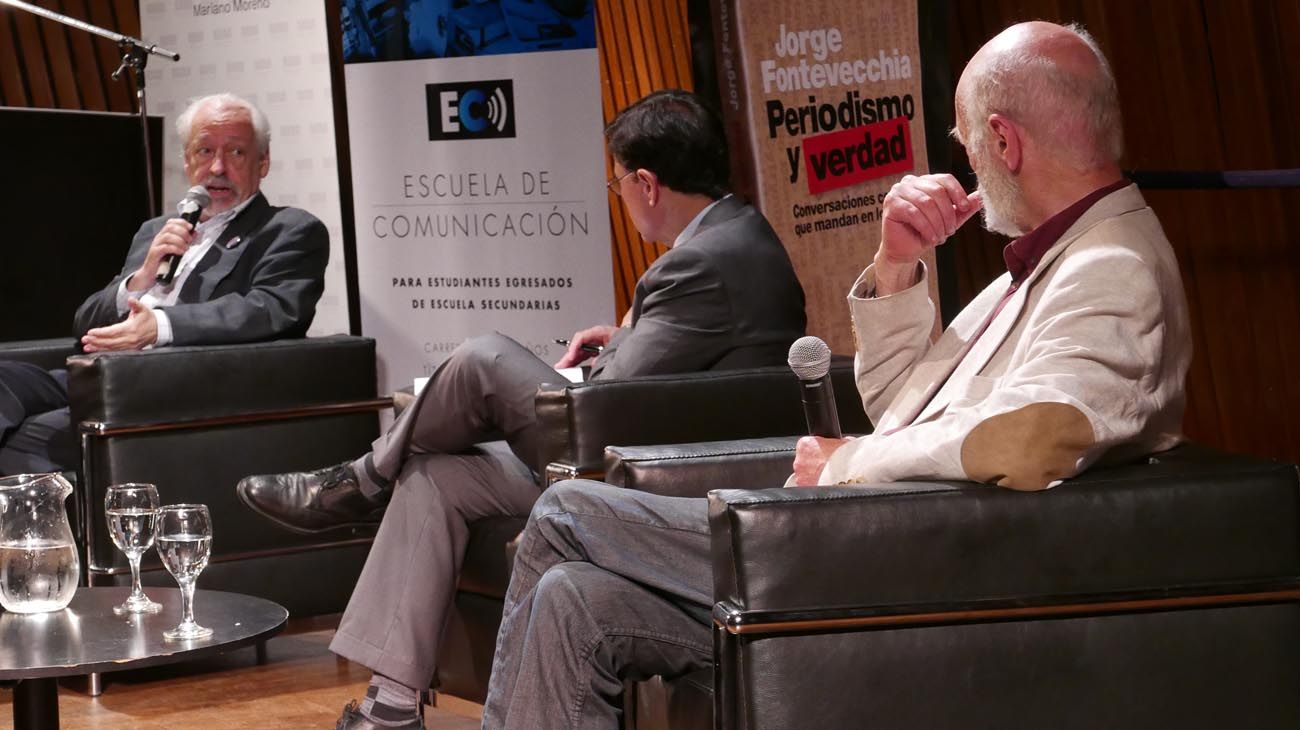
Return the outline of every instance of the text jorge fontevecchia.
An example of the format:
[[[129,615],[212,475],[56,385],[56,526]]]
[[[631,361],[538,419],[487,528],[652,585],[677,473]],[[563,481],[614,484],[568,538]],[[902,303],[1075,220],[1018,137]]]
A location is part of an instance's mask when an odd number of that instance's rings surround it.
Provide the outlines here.
[[[759,62],[763,93],[769,96],[764,102],[768,139],[776,139],[781,135],[797,138],[878,125],[864,137],[850,146],[845,139],[835,138],[836,152],[819,148],[817,158],[797,144],[787,148],[790,185],[799,182],[801,168],[820,177],[819,182],[809,181],[810,192],[814,193],[863,181],[860,173],[874,167],[877,174],[893,166],[906,156],[899,149],[900,140],[895,132],[883,140],[879,123],[904,116],[910,122],[916,114],[916,102],[911,94],[864,95],[857,87],[864,85],[911,80],[914,66],[910,55],[899,53],[898,49],[878,49],[876,55],[846,58],[843,33],[836,27],[790,30],[781,23],[773,49],[775,56]],[[790,103],[770,95],[803,91],[811,92],[800,102]],[[828,99],[818,95],[818,91],[830,91],[834,94]],[[840,181],[845,172],[857,172]]]

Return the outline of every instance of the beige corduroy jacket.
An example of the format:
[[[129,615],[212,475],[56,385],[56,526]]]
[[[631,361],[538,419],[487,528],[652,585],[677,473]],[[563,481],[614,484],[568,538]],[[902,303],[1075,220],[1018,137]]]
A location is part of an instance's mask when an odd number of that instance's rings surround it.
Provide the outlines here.
[[[858,388],[876,431],[836,450],[822,472],[820,484],[871,484],[917,479],[963,479],[1028,490],[1049,487],[1099,461],[1120,461],[1172,447],[1180,441],[1185,379],[1191,355],[1188,313],[1178,265],[1160,224],[1136,187],[1131,185],[1102,198],[1065,232],[977,338],[977,334],[1012,284],[1006,273],[976,297],[933,344],[930,337],[936,314],[925,279],[908,290],[877,299],[864,296],[875,288],[872,267],[863,272],[849,295],[857,348],[855,368]]]

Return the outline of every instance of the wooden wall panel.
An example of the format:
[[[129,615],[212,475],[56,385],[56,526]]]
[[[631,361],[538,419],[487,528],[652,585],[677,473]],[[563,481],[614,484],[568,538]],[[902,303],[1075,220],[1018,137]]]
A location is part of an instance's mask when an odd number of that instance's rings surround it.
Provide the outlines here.
[[[632,0],[597,0],[597,33],[600,50],[603,107],[606,123],[611,122],[618,111],[651,91],[666,88],[693,89],[686,0],[667,0],[649,3]],[[668,249],[662,245],[643,242],[616,196],[611,193],[609,197],[612,228],[612,249],[617,317],[621,318],[630,306],[636,282],[652,261]],[[607,159],[607,177],[613,177],[612,163]]]
[[[0,101],[12,106],[27,106],[27,104],[17,102],[26,100],[23,71],[19,61],[16,28],[12,15],[16,11],[0,9]]]
[[[1300,119],[1300,54],[1297,50],[1295,33],[1300,32],[1300,2],[1254,2],[1238,4],[1202,0],[1205,7],[1205,27],[1217,81],[1216,89],[1224,155],[1227,167],[1236,169],[1300,167],[1300,140],[1296,134]]]
[[[66,29],[67,40],[73,71],[76,75],[76,86],[79,103],[76,108],[87,110],[106,110],[107,104],[104,87],[105,83],[112,80],[101,74],[96,51],[96,38],[90,34],[71,29]],[[85,0],[67,0],[64,5],[64,14],[74,17],[85,18],[89,15]]]
[[[1300,387],[1293,373],[1300,354],[1300,249],[1295,248],[1300,235],[1297,213],[1300,209],[1300,190],[1217,191],[1203,194],[1199,206],[1177,193],[1152,194],[1153,206],[1166,222],[1184,216],[1181,255],[1193,262],[1196,276],[1189,283],[1189,296],[1198,299],[1199,328],[1205,337],[1194,362],[1193,378],[1207,378],[1217,420],[1188,419],[1188,433],[1199,438],[1203,434],[1216,434],[1216,442],[1232,449],[1300,461],[1300,430],[1295,422],[1296,405],[1300,403]]]
[[[1080,21],[1095,35],[1114,66],[1125,114],[1126,168],[1138,170],[1208,170],[1300,167],[1300,144],[1294,131],[1300,123],[1300,59],[1291,40],[1300,32],[1300,3],[1257,0],[1225,3],[1214,0],[1155,0],[1146,4],[1114,0],[986,0],[980,3],[955,3],[949,27],[953,78],[983,42],[1007,25],[1022,20]],[[1197,441],[1233,450],[1300,462],[1300,428],[1293,415],[1300,403],[1300,386],[1292,375],[1300,352],[1300,190],[1147,190],[1145,195],[1162,222],[1180,260],[1192,318],[1194,357],[1188,383],[1187,433]],[[960,298],[965,301],[1002,271],[999,239],[972,227],[955,238]],[[965,161],[959,148],[953,159]]]
[[[110,75],[120,63],[120,55],[115,44],[105,38],[46,19],[13,7],[0,6],[0,106],[134,112],[135,88],[129,80],[111,80]],[[128,36],[139,37],[139,14],[134,0],[26,0],[31,4]]]

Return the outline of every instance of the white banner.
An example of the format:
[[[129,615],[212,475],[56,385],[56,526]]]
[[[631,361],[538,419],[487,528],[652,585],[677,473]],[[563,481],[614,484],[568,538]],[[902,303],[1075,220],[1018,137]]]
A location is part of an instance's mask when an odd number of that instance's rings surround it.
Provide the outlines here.
[[[593,324],[614,322],[614,306],[598,63],[591,3],[567,2],[563,16],[549,5],[483,2],[453,11],[413,0],[402,15],[407,27],[372,15],[364,26],[345,6],[344,20],[348,119],[357,233],[357,259],[363,333],[379,341],[381,393],[430,374],[463,339],[494,330],[517,339],[549,364],[565,349],[552,340]],[[521,9],[552,14],[544,18],[513,15]],[[430,57],[445,53],[472,57]]]
[[[228,91],[252,100],[264,110],[272,126],[271,169],[261,186],[271,204],[302,207],[321,219],[329,231],[331,248],[324,289],[310,335],[349,331],[334,128],[324,4],[321,0],[141,0],[142,38],[182,54],[179,63],[151,57],[146,73],[149,114],[165,116],[163,155],[164,177],[162,190],[163,212],[170,213],[189,186],[183,171],[180,145],[173,131],[175,118],[194,97]]]

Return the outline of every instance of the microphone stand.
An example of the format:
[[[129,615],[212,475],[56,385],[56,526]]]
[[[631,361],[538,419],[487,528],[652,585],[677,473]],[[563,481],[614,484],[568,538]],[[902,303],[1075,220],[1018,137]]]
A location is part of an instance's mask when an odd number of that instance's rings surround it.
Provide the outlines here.
[[[83,31],[109,39],[116,43],[123,54],[121,65],[110,75],[115,80],[119,80],[128,69],[135,80],[138,111],[142,131],[144,162],[148,194],[149,218],[156,214],[155,206],[157,199],[153,174],[152,157],[148,126],[144,72],[150,53],[179,62],[180,54],[152,44],[148,44],[138,39],[111,31],[19,0],[0,0],[0,5],[7,5]]]

